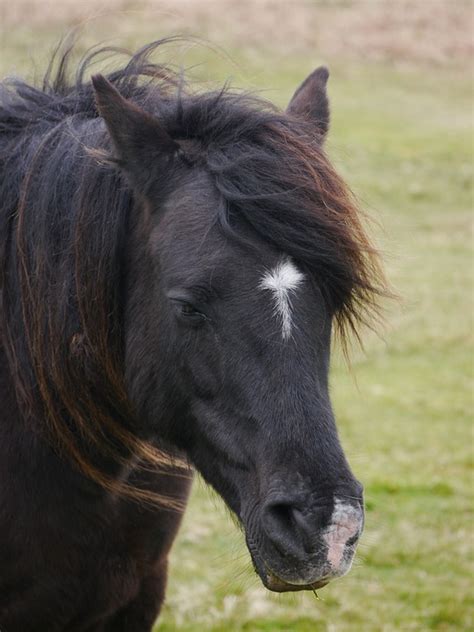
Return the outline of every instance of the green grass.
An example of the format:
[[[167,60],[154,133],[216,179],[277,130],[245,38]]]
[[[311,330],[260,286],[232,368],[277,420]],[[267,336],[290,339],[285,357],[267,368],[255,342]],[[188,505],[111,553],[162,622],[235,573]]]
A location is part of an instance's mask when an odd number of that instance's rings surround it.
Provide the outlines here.
[[[221,503],[199,481],[196,485],[180,534],[171,556],[168,598],[156,631],[202,632],[265,631],[330,632],[436,630],[474,630],[472,594],[472,368],[472,165],[472,85],[466,79],[468,72],[460,68],[398,67],[389,64],[333,61],[329,89],[332,101],[333,121],[328,151],[370,214],[377,218],[384,229],[374,231],[385,254],[388,274],[401,300],[387,305],[387,325],[380,338],[368,332],[365,353],[354,351],[351,373],[336,354],[332,374],[332,392],[342,440],[353,469],[366,486],[367,522],[357,561],[350,575],[320,591],[319,602],[311,595],[274,595],[265,591],[251,569],[243,539]],[[234,75],[239,85],[264,88],[268,97],[284,105],[298,83],[319,60],[273,57],[262,51],[241,50],[231,51],[239,67],[209,52],[192,52],[186,60],[207,62],[195,72],[206,79]],[[28,69],[32,36],[41,43],[39,58],[57,39],[57,31],[28,32],[23,39],[9,33],[3,40],[1,69]],[[149,28],[129,29],[128,44],[141,43],[150,38]]]

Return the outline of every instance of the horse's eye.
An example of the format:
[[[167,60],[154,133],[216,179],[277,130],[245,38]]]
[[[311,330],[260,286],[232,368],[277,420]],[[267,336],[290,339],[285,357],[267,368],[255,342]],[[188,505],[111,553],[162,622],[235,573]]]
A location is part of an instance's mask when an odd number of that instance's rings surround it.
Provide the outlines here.
[[[194,307],[191,303],[184,301],[176,301],[175,303],[178,315],[187,320],[192,322],[197,323],[201,322],[207,319],[206,315],[201,312]]]
[[[189,303],[181,303],[180,310],[182,315],[189,316],[195,316],[196,314],[200,314],[194,307],[194,306]]]
[[[173,305],[176,316],[183,322],[197,325],[209,319],[206,314],[201,311],[194,303],[192,297],[189,292],[179,289],[171,289],[167,292],[167,296]]]
[[[195,311],[194,307],[191,304],[187,303],[182,303],[181,306],[181,313],[185,315],[188,315],[194,313]]]

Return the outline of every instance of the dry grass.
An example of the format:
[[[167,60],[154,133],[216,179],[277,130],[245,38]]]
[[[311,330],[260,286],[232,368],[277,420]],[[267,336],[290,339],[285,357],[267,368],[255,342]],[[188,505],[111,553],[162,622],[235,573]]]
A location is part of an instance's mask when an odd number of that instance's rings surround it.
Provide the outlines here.
[[[27,27],[35,29],[64,28],[90,21],[106,20],[110,33],[118,37],[145,24],[155,23],[157,35],[180,33],[197,35],[229,49],[244,48],[258,50],[276,50],[281,54],[312,54],[316,49],[328,58],[336,56],[358,59],[437,64],[468,64],[473,52],[473,5],[470,1],[456,0],[401,0],[397,2],[382,0],[323,1],[253,0],[101,0],[99,9],[96,0],[0,0],[0,18],[5,32]]]

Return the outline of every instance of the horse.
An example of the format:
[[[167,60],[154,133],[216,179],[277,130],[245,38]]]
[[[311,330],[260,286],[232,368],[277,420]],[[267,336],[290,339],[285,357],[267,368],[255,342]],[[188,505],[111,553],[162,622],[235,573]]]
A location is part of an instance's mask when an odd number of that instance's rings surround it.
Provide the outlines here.
[[[57,52],[39,87],[17,78],[2,80],[0,92],[0,625],[1,632],[148,632],[158,616],[165,596],[168,557],[185,508],[194,470],[221,496],[243,530],[254,569],[265,587],[276,592],[315,590],[349,571],[364,524],[363,488],[352,473],[339,441],[328,390],[332,332],[358,332],[377,310],[384,283],[380,257],[367,236],[356,200],[325,154],[324,141],[329,127],[328,70],[320,66],[304,80],[284,112],[257,95],[224,87],[218,90],[197,89],[184,75],[150,57],[166,45],[160,40],[142,48],[116,71],[90,76],[90,67],[105,48],[83,57],[72,80],[70,50]]]

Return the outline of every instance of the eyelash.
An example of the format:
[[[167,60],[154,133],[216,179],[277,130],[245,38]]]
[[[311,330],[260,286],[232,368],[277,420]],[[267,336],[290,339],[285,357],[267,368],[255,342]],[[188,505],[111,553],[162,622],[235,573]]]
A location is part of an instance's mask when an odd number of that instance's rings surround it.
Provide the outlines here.
[[[190,303],[183,301],[176,301],[180,316],[193,321],[198,322],[202,322],[207,320],[207,316],[203,313],[198,310]]]

